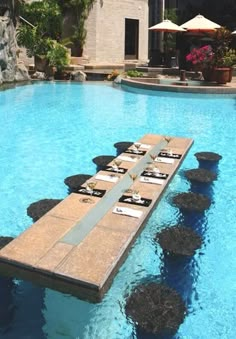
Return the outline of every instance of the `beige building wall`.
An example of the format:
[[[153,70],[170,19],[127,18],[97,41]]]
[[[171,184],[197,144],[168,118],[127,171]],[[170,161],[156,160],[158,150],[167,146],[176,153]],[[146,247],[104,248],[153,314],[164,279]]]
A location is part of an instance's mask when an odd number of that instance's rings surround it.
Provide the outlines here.
[[[103,63],[105,62],[114,63],[123,63],[125,58],[125,19],[134,19],[139,20],[139,30],[138,53],[138,60],[142,62],[146,62],[148,58],[148,19],[149,15],[148,0],[97,0],[94,4],[86,23],[87,33],[86,43],[84,47],[84,56],[88,58],[89,62]]]

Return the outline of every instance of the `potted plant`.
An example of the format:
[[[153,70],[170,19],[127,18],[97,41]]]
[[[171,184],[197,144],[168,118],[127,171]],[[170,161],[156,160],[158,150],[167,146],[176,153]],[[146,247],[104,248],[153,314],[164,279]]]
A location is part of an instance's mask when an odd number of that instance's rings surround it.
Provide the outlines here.
[[[47,56],[48,52],[52,49],[53,45],[53,41],[59,39],[61,34],[62,18],[61,12],[59,7],[56,3],[49,0],[45,0],[40,2],[24,3],[20,6],[20,13],[24,20],[17,29],[17,35],[16,35],[18,44],[26,48],[27,54],[30,57],[35,57],[35,69],[44,73],[48,67],[49,63]]]
[[[231,49],[226,52],[225,53],[221,60],[220,65],[219,63],[219,68],[227,68],[227,70],[229,74],[228,81],[226,82],[231,82],[232,80],[233,71],[233,67],[236,63],[236,54],[234,50]]]
[[[216,31],[213,38],[212,47],[214,55],[213,62],[214,60],[214,68],[216,80],[219,84],[224,84],[232,80],[232,72],[231,68],[234,62],[235,62],[233,56],[233,50],[231,53],[230,47],[232,39],[232,35],[230,31],[223,27]]]
[[[224,84],[232,80],[232,67],[236,62],[236,55],[234,51],[230,49],[230,46],[232,38],[231,32],[224,28],[219,28],[215,33],[211,45],[207,45],[197,49],[193,49],[186,57],[186,60],[191,63],[193,67],[196,66],[201,67],[201,69],[203,76],[206,81],[215,81],[220,84]]]
[[[53,70],[55,69],[54,75],[55,79],[61,80],[66,78],[67,80],[67,76],[68,75],[63,72],[65,68],[69,63],[69,56],[67,48],[62,45],[56,41],[52,41],[52,43],[51,47],[47,53],[46,57],[51,68]]]
[[[186,61],[191,64],[191,68],[196,71],[201,71],[205,80],[208,81],[215,81],[214,72],[214,55],[212,47],[210,45],[206,45],[199,48],[194,48],[186,57]]]

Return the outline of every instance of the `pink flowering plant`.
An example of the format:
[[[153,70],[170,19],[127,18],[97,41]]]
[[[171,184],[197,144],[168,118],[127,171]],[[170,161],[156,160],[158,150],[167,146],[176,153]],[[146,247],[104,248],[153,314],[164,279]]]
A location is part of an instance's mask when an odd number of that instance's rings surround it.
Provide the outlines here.
[[[186,57],[186,61],[190,62],[193,65],[201,65],[203,66],[208,65],[213,63],[214,59],[214,54],[211,46],[210,45],[206,45],[200,48],[194,48]]]

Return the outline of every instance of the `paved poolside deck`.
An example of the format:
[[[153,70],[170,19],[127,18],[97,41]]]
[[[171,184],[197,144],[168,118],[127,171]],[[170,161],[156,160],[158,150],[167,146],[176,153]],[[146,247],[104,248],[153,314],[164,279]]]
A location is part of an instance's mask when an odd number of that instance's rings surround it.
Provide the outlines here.
[[[139,234],[153,209],[184,159],[194,140],[187,138],[171,137],[170,141],[160,135],[147,134],[138,141],[143,145],[140,149],[147,152],[142,156],[131,155],[132,162],[123,160],[121,167],[127,169],[126,174],[120,174],[116,182],[109,182],[96,179],[97,183],[96,189],[106,190],[106,194],[102,198],[92,197],[94,203],[85,203],[87,196],[82,194],[72,193],[19,236],[0,251],[0,273],[6,275],[29,280],[46,287],[74,295],[86,300],[99,301],[108,289],[114,277],[122,263],[125,259],[131,246]],[[157,154],[167,146],[173,153],[181,155],[181,159],[174,159],[172,163],[157,163],[160,172],[168,174],[168,178],[160,184],[141,182],[139,176],[133,183],[128,174],[130,172],[140,175],[151,160],[150,154]],[[129,187],[139,191],[142,197],[151,200],[151,204],[147,207],[120,202],[119,199]],[[136,211],[141,211],[142,215],[138,218],[131,217],[126,215],[113,213],[114,206],[121,208],[131,208]],[[99,175],[109,175],[108,171],[99,171]],[[120,155],[131,157],[126,152]]]

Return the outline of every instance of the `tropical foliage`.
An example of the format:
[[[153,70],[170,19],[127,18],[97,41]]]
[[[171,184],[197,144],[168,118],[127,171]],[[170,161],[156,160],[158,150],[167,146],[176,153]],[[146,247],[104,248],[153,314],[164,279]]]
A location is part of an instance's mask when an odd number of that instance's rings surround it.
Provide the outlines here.
[[[69,12],[71,16],[72,14],[74,24],[72,28],[73,28],[73,32],[70,38],[70,40],[74,43],[77,48],[82,50],[85,43],[87,32],[85,28],[85,22],[95,0],[56,0],[61,9],[61,10],[64,15]]]
[[[236,64],[236,54],[235,50],[231,49],[231,45],[232,35],[230,31],[224,28],[221,28],[216,31],[212,37],[211,45],[206,45],[202,47],[198,48],[194,48],[186,57],[186,61],[194,65],[201,65],[204,67],[208,66],[217,67],[230,67]]]

